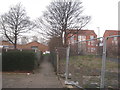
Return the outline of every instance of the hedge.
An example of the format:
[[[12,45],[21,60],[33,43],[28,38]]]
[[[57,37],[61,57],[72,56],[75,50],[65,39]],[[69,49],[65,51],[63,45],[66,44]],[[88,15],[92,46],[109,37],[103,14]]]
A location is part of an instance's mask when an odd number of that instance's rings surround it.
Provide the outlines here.
[[[35,61],[37,61],[36,53],[32,51],[18,51],[14,50],[14,51],[3,52],[2,55],[2,70],[5,71],[32,71],[34,69],[35,65]]]

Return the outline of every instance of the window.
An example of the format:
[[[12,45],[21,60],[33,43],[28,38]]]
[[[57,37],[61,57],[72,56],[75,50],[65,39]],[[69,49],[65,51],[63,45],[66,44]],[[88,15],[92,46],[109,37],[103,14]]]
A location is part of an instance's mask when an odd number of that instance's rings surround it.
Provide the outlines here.
[[[117,37],[114,37],[114,41],[117,41]]]
[[[70,39],[71,43],[74,43],[74,37],[73,35]]]
[[[100,43],[99,46],[103,46],[103,43]]]
[[[82,41],[83,40],[86,40],[86,36],[81,36]]]
[[[95,48],[91,48],[91,52],[94,52]]]
[[[118,41],[115,41],[115,45],[118,45]]]
[[[15,46],[3,45],[3,48],[8,49],[10,48],[11,49],[15,48],[13,47]]]
[[[91,34],[90,39],[93,39],[95,37],[92,35]]]
[[[81,39],[81,36],[78,36],[78,41],[81,41],[82,37]]]
[[[38,46],[31,46],[32,49],[38,49]]]
[[[114,41],[112,41],[112,44],[114,44]]]
[[[79,35],[78,37],[78,41],[82,41],[86,40],[86,36],[83,36]]]
[[[88,41],[88,45],[90,45],[90,43],[92,42]]]
[[[91,46],[94,46],[95,45],[95,41],[91,41]]]
[[[8,49],[10,47],[7,45],[3,45],[3,48]]]

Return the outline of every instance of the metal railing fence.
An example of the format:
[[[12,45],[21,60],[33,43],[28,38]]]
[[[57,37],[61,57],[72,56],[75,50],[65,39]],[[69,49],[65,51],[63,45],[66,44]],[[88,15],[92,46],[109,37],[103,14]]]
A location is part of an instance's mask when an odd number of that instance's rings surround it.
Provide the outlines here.
[[[80,41],[69,44],[67,48],[60,47],[56,49],[56,53],[55,58],[56,56],[55,62],[57,74],[65,78],[65,84],[68,84],[77,86],[79,88],[118,88],[119,83],[118,80],[118,68],[119,60],[120,56],[119,55],[120,35],[113,35],[115,36],[111,36],[104,38],[103,37],[95,38],[87,40]]]

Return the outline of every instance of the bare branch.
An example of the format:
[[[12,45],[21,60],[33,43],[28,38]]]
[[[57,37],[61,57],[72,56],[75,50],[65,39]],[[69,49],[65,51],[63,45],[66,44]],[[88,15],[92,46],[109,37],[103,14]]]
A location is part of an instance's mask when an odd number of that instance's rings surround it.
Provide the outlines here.
[[[29,31],[35,27],[36,26],[32,23],[34,22],[31,22],[29,18],[26,14],[26,12],[24,8],[23,8],[21,4],[17,4],[17,5],[10,8],[9,12],[2,15],[1,14],[1,18],[0,22],[1,26],[0,26],[3,31],[3,33],[6,37],[14,46],[14,48],[16,48],[17,42],[19,35],[19,34],[23,33],[27,33],[25,32]]]
[[[50,4],[47,8],[47,9],[43,14],[43,16],[39,18],[36,22],[36,23],[38,27],[39,29],[40,27],[40,32],[44,32],[46,34],[50,36],[60,36],[62,39],[62,35],[64,31],[65,33],[65,40],[64,40],[66,43],[67,31],[67,30],[71,29],[75,29],[80,30],[88,24],[90,20],[90,16],[84,16],[82,15],[83,9],[82,2],[78,0],[55,0],[55,1],[50,3]]]

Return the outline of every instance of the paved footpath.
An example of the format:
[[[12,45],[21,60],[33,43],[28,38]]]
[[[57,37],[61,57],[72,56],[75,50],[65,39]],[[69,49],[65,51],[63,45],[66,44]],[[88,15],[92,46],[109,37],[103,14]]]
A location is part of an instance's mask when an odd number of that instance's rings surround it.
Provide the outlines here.
[[[63,88],[63,87],[61,83],[58,79],[58,78],[55,74],[54,70],[50,62],[49,61],[48,57],[46,57],[48,56],[44,57],[43,61],[40,66],[40,67],[35,74],[33,74],[27,75],[26,73],[22,74],[18,73],[20,74],[16,73],[18,74],[12,73],[13,74],[9,73],[3,73],[3,79],[2,77],[3,84],[3,88]]]

